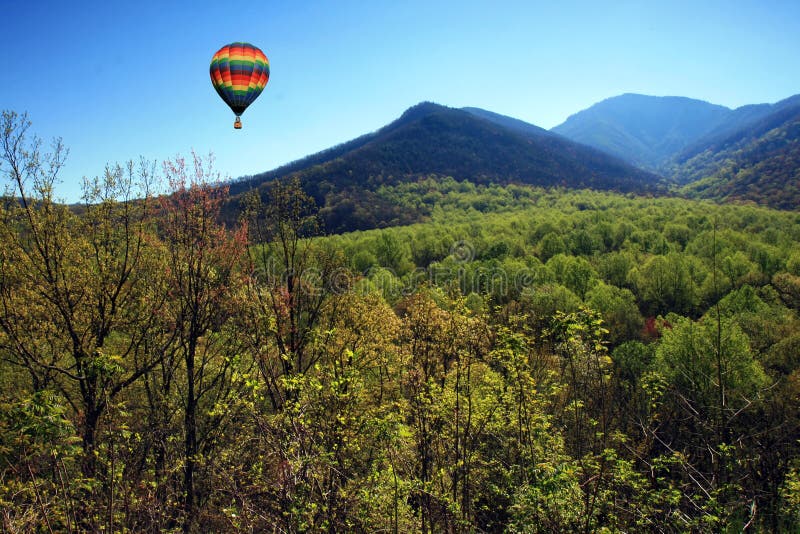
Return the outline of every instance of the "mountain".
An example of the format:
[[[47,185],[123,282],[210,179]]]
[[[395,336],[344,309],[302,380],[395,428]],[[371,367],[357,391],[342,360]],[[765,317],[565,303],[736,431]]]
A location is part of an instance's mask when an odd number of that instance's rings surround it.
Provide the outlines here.
[[[673,156],[673,164],[681,165],[698,154],[707,150],[718,151],[744,138],[756,136],[778,126],[787,119],[793,116],[800,105],[800,95],[795,95],[773,104],[764,104],[748,105],[732,110],[728,117],[719,125],[703,136],[699,138],[678,153]]]
[[[737,130],[711,136],[696,148],[675,158],[674,175],[679,182],[688,184],[683,191],[689,195],[728,201],[750,201],[782,209],[796,209],[800,204],[800,95],[770,106],[771,113],[751,121]]]
[[[525,135],[531,135],[537,137],[552,136],[553,134],[547,130],[521,120],[474,107],[465,107],[461,109],[477,117],[485,119],[496,124]]]
[[[419,214],[406,207],[395,206],[380,194],[381,188],[430,176],[450,177],[479,184],[508,183],[653,193],[665,190],[658,176],[636,168],[614,157],[521,121],[473,108],[462,110],[425,102],[408,109],[401,117],[379,130],[276,169],[232,184],[231,193],[236,195],[286,176],[296,176],[321,207],[328,231],[340,231],[408,223],[419,219]]]
[[[612,154],[643,168],[658,171],[676,154],[703,136],[723,126],[732,113],[729,108],[694,99],[673,96],[659,97],[628,93],[604,100],[571,116],[562,124],[554,127],[552,131],[573,140]]]
[[[682,97],[657,97],[633,94],[625,94],[602,101],[570,117],[552,131],[620,157],[640,167],[656,171],[675,184],[683,187],[682,192],[692,196],[733,201],[750,201],[784,209],[795,209],[800,203],[800,145],[798,141],[798,121],[800,117],[800,94],[773,104],[755,104],[732,109]]]

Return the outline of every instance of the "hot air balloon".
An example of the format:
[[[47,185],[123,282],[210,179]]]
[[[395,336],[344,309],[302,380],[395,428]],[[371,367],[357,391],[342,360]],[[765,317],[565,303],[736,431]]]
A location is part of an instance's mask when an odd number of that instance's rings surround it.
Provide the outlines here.
[[[249,43],[241,42],[235,42],[224,46],[215,53],[210,63],[210,73],[212,84],[219,95],[232,110],[236,116],[233,128],[238,129],[242,127],[240,117],[250,104],[261,94],[269,79],[270,71],[269,62],[265,54],[258,48]]]

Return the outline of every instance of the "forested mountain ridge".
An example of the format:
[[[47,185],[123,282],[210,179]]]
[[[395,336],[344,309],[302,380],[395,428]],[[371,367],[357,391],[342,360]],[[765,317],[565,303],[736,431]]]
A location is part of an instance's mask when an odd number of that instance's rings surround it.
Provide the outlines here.
[[[571,116],[563,123],[553,128],[553,132],[612,154],[642,167],[657,171],[676,153],[723,123],[730,113],[728,108],[685,97],[659,97],[627,93],[600,102]]]
[[[734,137],[719,150],[708,149],[685,162],[679,169],[689,183],[682,191],[691,196],[727,201],[746,201],[758,203],[781,209],[796,209],[800,204],[800,108],[794,115],[781,124],[762,133]],[[767,120],[765,128],[773,125]]]
[[[511,117],[475,107],[463,107],[462,110],[470,113],[476,116],[518,132],[528,135],[541,137],[548,136],[554,136],[553,132],[527,122]]]
[[[781,125],[796,116],[800,110],[800,95],[795,95],[772,104],[758,104],[742,106],[731,111],[727,119],[719,125],[673,156],[671,162],[672,166],[680,166],[704,151],[718,152],[747,138],[753,139]],[[675,177],[680,183],[687,183],[692,177],[679,174]]]
[[[584,188],[649,194],[665,192],[669,182],[685,185],[681,194],[722,200],[751,201],[785,209],[798,205],[796,137],[792,123],[800,113],[800,95],[772,104],[747,105],[733,110],[694,99],[624,94],[601,102],[570,117],[567,121],[549,131],[520,120],[478,108],[455,109],[425,101],[408,109],[398,119],[375,131],[265,173],[237,180],[231,184],[232,198],[225,210],[229,219],[236,218],[242,194],[282,177],[296,176],[321,208],[320,215],[328,231],[335,232],[410,224],[423,219],[427,212],[398,207],[381,187],[432,177],[449,177],[478,184],[524,184],[549,187]]]
[[[423,103],[409,109],[397,120],[375,132],[269,172],[231,184],[231,191],[234,195],[284,176],[296,176],[321,207],[326,226],[331,231],[362,229],[413,222],[418,215],[397,209],[374,194],[383,185],[391,185],[428,176],[447,176],[479,184],[508,183],[649,193],[665,191],[657,176],[589,147],[578,144],[525,123],[486,112],[459,110],[431,103]]]
[[[800,118],[800,94],[772,104],[759,104],[730,109],[680,97],[655,97],[627,94],[606,100],[572,116],[552,130],[574,139],[608,151],[639,165],[656,170],[669,180],[684,187],[681,192],[686,195],[728,201],[750,201],[782,209],[793,209],[800,204],[800,194],[797,122]]]

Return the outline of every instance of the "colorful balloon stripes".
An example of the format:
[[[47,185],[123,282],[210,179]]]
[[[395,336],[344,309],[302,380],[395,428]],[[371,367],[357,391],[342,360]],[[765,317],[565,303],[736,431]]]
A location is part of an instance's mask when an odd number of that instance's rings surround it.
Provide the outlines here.
[[[210,74],[213,86],[219,95],[238,117],[261,94],[269,79],[270,71],[269,62],[265,54],[258,48],[248,43],[242,42],[235,42],[224,46],[214,54],[210,66]]]

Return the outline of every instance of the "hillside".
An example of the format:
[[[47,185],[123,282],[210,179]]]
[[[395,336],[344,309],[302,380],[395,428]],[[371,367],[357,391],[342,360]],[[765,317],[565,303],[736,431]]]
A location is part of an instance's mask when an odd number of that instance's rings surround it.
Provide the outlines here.
[[[682,192],[687,195],[724,201],[749,201],[783,209],[793,209],[800,204],[800,144],[798,140],[798,121],[800,117],[800,94],[773,104],[755,104],[732,109],[682,97],[654,97],[631,94],[624,94],[601,102],[572,116],[553,131],[621,157],[644,168],[655,169],[674,183],[684,186]]]
[[[751,127],[740,131],[683,162],[677,169],[676,175],[687,185],[683,191],[692,196],[728,201],[750,201],[782,209],[796,209],[800,202],[800,105],[775,112]]]
[[[685,97],[659,97],[627,93],[604,100],[571,116],[562,124],[554,127],[552,131],[573,140],[607,152],[639,166],[658,171],[674,155],[702,136],[721,126],[730,115],[731,110],[725,107]]]
[[[231,193],[237,195],[275,179],[291,175],[299,177],[304,187],[322,207],[322,215],[329,231],[361,229],[408,223],[418,219],[419,213],[392,204],[378,194],[379,187],[410,181],[429,176],[446,176],[479,184],[510,183],[646,193],[663,191],[658,177],[594,149],[576,143],[529,124],[481,110],[460,110],[429,103],[422,103],[409,109],[398,119],[380,130],[274,170],[231,185]]]
[[[537,137],[554,137],[553,133],[545,129],[518,119],[489,111],[480,108],[470,107],[466,107],[461,109],[468,112],[473,115],[522,134]]]
[[[730,146],[747,138],[752,139],[780,125],[795,115],[800,105],[800,95],[795,95],[773,104],[759,104],[742,106],[733,110],[723,122],[679,152],[673,155],[672,164],[680,166],[704,151],[719,152]],[[680,176],[676,177],[685,183],[693,177]]]

